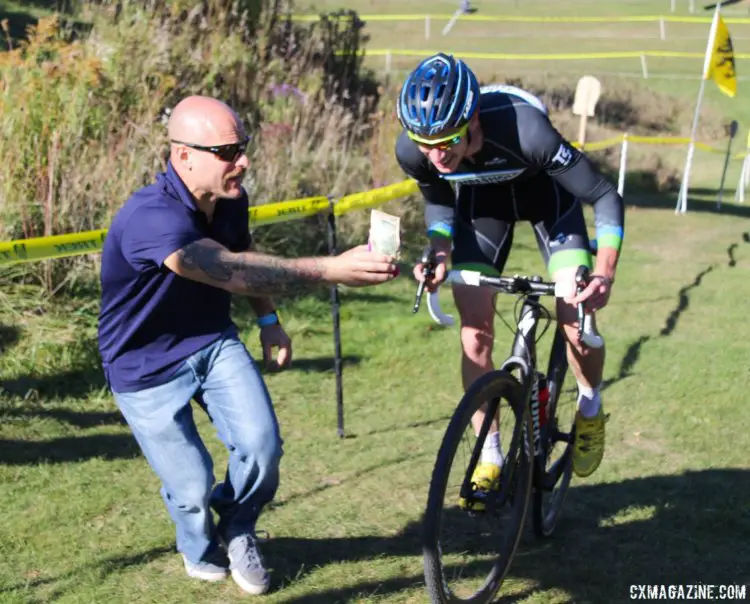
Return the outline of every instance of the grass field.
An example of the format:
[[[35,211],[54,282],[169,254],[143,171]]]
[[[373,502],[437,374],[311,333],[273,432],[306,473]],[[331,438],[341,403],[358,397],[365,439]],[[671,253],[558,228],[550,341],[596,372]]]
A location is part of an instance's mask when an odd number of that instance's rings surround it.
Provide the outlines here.
[[[547,543],[524,540],[502,593],[529,602],[618,602],[627,600],[630,583],[749,583],[746,542],[750,534],[746,417],[748,370],[745,302],[750,261],[750,235],[743,208],[728,208],[725,214],[698,211],[676,218],[668,208],[628,207],[628,241],[612,302],[601,323],[609,347],[604,398],[610,416],[606,462],[590,480],[575,480],[557,534]],[[426,314],[410,315],[413,285],[404,278],[386,287],[343,294],[342,322],[346,440],[337,439],[330,317],[326,301],[307,300],[283,312],[297,349],[294,369],[268,378],[286,440],[282,485],[276,502],[261,520],[273,538],[266,551],[274,572],[274,591],[267,602],[424,602],[418,529],[435,452],[452,409],[459,396],[457,332],[433,328]],[[26,298],[27,306],[2,306],[3,337],[0,472],[4,494],[0,519],[0,602],[228,602],[240,597],[234,585],[208,586],[186,580],[173,549],[173,530],[158,496],[158,486],[105,390],[96,366],[91,310]],[[508,271],[541,271],[528,228],[520,228]],[[224,456],[205,418],[200,419],[220,471]],[[250,349],[257,354],[256,333],[246,315],[241,321]],[[499,330],[498,357],[504,354],[510,339]],[[508,319],[510,301],[498,305]],[[4,292],[0,300],[24,300]]]
[[[629,601],[631,584],[750,584],[750,470],[748,462],[748,301],[750,268],[750,206],[731,203],[739,165],[733,163],[723,210],[714,209],[722,156],[699,153],[688,215],[674,216],[675,196],[626,192],[626,243],[611,304],[601,315],[600,326],[608,344],[603,401],[610,416],[606,460],[591,479],[574,481],[554,538],[542,543],[526,535],[501,592],[499,602],[600,604]],[[414,282],[406,276],[377,289],[341,292],[346,439],[337,438],[330,310],[326,293],[281,307],[296,349],[293,369],[266,377],[286,440],[280,491],[258,525],[272,536],[264,551],[273,570],[273,592],[260,601],[293,604],[425,602],[419,530],[432,465],[450,414],[460,396],[458,332],[434,326],[425,312],[412,316]],[[97,298],[91,293],[69,301],[42,297],[36,288],[12,286],[0,271],[0,602],[11,604],[227,603],[247,599],[232,582],[212,586],[188,580],[174,551],[174,531],[158,493],[158,485],[104,386],[95,349]],[[475,1],[480,11],[559,15],[579,7],[608,14],[668,12],[668,3],[581,0],[567,5],[531,0],[524,3]],[[519,225],[507,272],[543,272],[528,225]],[[728,100],[709,84],[705,101],[719,114],[749,123],[744,94]],[[654,90],[694,98],[698,82],[653,80]],[[205,417],[197,416],[221,477],[226,456]],[[238,301],[238,323],[253,354],[261,353],[251,318]],[[365,0],[347,3],[363,12],[404,12],[404,3]],[[511,338],[499,320],[496,362],[505,356]],[[527,51],[548,52],[551,40],[522,41]],[[498,310],[510,321],[513,300],[499,300]],[[451,12],[456,2],[434,2],[429,11]],[[664,150],[680,166],[685,149]],[[621,40],[623,48],[641,47],[643,40]],[[407,10],[419,13],[427,3],[412,2]],[[443,308],[451,310],[448,291],[444,291]],[[504,41],[511,49],[522,42]]]

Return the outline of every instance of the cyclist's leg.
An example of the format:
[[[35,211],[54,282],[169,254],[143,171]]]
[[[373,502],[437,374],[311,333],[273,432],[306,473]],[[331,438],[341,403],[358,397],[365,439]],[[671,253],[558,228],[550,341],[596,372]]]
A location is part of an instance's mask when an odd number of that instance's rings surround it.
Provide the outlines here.
[[[480,187],[462,187],[459,192],[458,212],[452,257],[452,267],[481,271],[488,274],[499,275],[507,259],[512,240],[513,224],[498,212],[498,207],[502,207],[508,186],[484,186]],[[476,287],[453,285],[454,298],[461,322],[461,341],[462,353],[461,368],[463,384],[465,390],[477,379],[494,369],[492,357],[494,338],[494,293]],[[497,421],[493,420],[480,461],[499,466],[502,461]],[[477,435],[485,418],[484,410],[479,410],[471,419]]]
[[[568,304],[561,298],[556,298],[558,323],[566,339],[569,365],[575,376],[579,387],[578,410],[576,416],[577,441],[574,451],[574,469],[579,476],[587,476],[595,471],[602,459],[604,447],[604,417],[599,389],[601,383],[605,358],[605,346],[598,349],[584,348],[577,338],[577,314],[575,306]],[[535,217],[534,228],[538,243],[547,264],[549,274],[554,281],[561,283],[566,291],[575,292],[575,273],[580,264],[592,267],[590,246],[581,203],[567,192],[550,180],[548,189],[550,194],[538,197],[538,212],[544,212]],[[595,326],[595,315],[591,319]]]

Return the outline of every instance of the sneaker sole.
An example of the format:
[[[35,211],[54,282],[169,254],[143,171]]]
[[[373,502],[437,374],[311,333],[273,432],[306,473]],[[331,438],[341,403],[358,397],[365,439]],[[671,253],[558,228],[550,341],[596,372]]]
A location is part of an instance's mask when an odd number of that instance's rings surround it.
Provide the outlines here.
[[[252,584],[246,581],[238,571],[232,569],[231,574],[233,579],[238,586],[244,591],[252,595],[261,595],[266,593],[269,589],[270,585],[270,581],[262,585]]]
[[[198,579],[209,582],[218,582],[223,580],[227,578],[228,573],[208,573],[197,571],[191,570],[187,570],[187,575],[192,578]]]

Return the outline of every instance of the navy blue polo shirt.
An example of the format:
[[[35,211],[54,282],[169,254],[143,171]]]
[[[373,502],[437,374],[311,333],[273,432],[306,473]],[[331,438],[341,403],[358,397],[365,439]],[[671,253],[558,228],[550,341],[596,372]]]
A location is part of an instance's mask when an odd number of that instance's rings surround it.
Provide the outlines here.
[[[134,193],[114,217],[103,246],[101,276],[102,297],[99,319],[99,348],[106,377],[114,392],[133,392],[165,383],[186,358],[215,341],[227,330],[237,331],[230,317],[230,292],[178,276],[162,264],[174,252],[200,239],[212,238],[232,251],[245,251],[250,243],[248,201],[246,191],[239,199],[221,199],[217,201],[213,219],[209,225],[205,214],[197,209],[192,196],[169,162],[166,172],[157,175],[156,182]]]

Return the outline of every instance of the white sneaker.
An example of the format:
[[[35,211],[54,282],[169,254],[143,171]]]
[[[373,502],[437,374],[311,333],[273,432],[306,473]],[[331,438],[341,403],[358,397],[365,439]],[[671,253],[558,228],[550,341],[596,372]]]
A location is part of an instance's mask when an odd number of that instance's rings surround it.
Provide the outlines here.
[[[228,574],[228,568],[208,562],[193,563],[183,554],[181,554],[183,558],[186,572],[190,577],[212,582],[220,581],[226,578]]]

